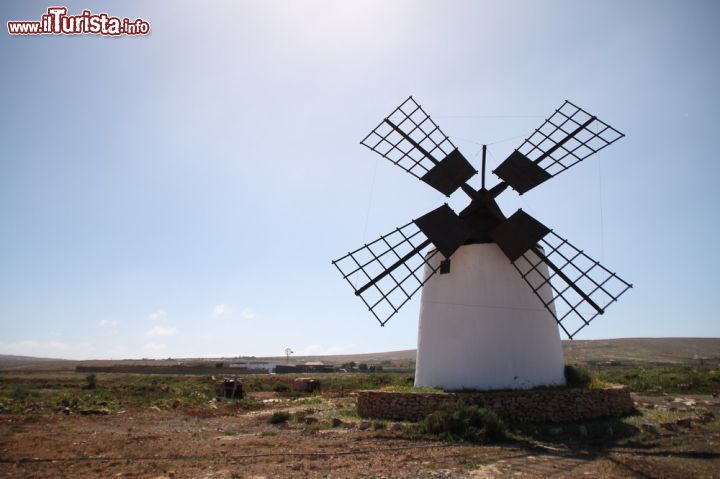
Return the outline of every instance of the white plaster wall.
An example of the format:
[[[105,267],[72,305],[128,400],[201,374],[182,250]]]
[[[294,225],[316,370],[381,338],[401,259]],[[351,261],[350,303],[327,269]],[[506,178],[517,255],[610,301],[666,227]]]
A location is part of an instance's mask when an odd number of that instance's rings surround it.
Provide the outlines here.
[[[451,389],[471,388],[476,389],[529,388],[540,385],[564,384],[564,361],[558,326],[550,314],[497,245],[492,243],[464,245],[451,256],[451,270],[449,274],[436,274],[423,286],[420,314],[415,386],[430,386]],[[546,301],[552,298],[551,288],[547,285],[540,291]],[[436,254],[430,263],[435,267],[443,259],[441,254]],[[542,274],[547,275],[547,268],[544,264]],[[425,276],[430,271],[426,265]]]

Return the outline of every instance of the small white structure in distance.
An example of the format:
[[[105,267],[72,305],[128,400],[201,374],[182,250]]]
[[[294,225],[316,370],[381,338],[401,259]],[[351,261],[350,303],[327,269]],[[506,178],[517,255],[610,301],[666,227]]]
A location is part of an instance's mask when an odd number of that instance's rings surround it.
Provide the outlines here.
[[[303,364],[306,366],[324,366],[324,363],[321,361],[308,361]]]
[[[495,243],[462,245],[451,257],[450,274],[434,274],[423,287],[420,314],[415,379],[415,386],[438,387],[446,389],[523,389],[541,385],[564,385],[564,361],[558,325],[528,285]],[[539,291],[545,302],[552,299],[552,288],[547,284]],[[441,254],[435,254],[429,261],[434,269],[444,258]],[[542,262],[540,274],[548,275],[547,266]],[[430,268],[426,264],[424,273],[426,278]]]
[[[235,368],[256,369],[265,369],[269,371],[273,370],[276,365],[272,363],[252,361],[245,362],[233,363],[229,364],[228,368]]]

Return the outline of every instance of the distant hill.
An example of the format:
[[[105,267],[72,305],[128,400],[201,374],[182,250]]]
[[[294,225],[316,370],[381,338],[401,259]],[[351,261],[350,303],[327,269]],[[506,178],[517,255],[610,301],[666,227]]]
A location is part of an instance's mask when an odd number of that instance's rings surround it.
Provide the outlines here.
[[[10,355],[0,354],[0,364],[5,363],[27,363],[46,362],[63,361],[62,359],[42,358],[28,356],[24,356]]]
[[[716,365],[720,364],[720,338],[623,338],[615,339],[562,341],[566,362],[590,366],[642,366],[696,364],[703,363]],[[6,355],[0,355],[0,370],[73,370],[77,365],[90,366],[105,366],[121,364],[144,365],[175,365],[179,362],[190,363],[228,361],[237,361],[237,358],[178,358],[159,360],[138,359],[118,360],[93,360],[79,361]],[[402,350],[398,351],[343,355],[311,356],[291,356],[290,363],[295,364],[311,361],[321,361],[327,364],[339,365],[353,361],[357,363],[380,364],[390,367],[410,368],[414,366],[416,350]],[[281,364],[286,362],[285,356],[243,358],[242,360],[260,361]]]
[[[656,365],[698,364],[702,357],[707,364],[720,364],[720,338],[622,338],[618,339],[590,340],[563,340],[563,348],[566,362],[589,365],[601,365],[610,361],[616,364],[637,365]],[[371,363],[414,364],[416,352],[415,349],[389,352],[351,355],[294,357],[290,359],[297,362],[310,361],[323,361],[334,364],[352,361]],[[263,360],[284,361],[285,357],[277,358],[260,358]]]
[[[630,365],[659,364],[697,364],[703,362],[710,364],[720,364],[720,338],[619,338],[621,339],[563,341],[563,346],[566,362],[592,365],[612,361]]]

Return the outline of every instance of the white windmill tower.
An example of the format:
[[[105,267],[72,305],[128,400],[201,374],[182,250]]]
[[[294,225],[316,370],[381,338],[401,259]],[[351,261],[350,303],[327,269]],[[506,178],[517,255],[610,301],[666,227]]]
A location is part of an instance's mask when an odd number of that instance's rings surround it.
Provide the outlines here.
[[[460,389],[528,388],[539,385],[562,384],[564,363],[559,328],[571,338],[632,286],[520,209],[506,218],[494,200],[510,186],[521,195],[625,136],[567,100],[493,172],[501,181],[489,190],[485,188],[485,146],[483,150],[481,189],[475,189],[466,184],[477,172],[416,101],[411,96],[390,114],[361,143],[447,196],[460,189],[470,197],[471,203],[457,215],[446,204],[332,262],[382,326],[422,287],[415,385]]]

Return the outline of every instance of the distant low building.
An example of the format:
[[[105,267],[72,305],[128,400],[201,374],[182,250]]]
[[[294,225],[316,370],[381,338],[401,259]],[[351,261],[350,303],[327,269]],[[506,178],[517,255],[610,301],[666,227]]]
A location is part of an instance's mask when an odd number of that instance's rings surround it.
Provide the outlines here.
[[[261,370],[265,370],[271,372],[274,370],[276,365],[272,363],[255,361],[249,361],[247,362],[240,362],[232,363],[228,365],[229,368],[240,369]]]
[[[275,368],[275,373],[279,374],[294,373],[321,373],[332,372],[334,371],[334,367],[330,365],[325,365],[324,363],[317,361],[311,361],[304,364],[296,365],[286,365],[278,364]]]
[[[274,369],[276,365],[272,363],[262,362],[247,362],[248,366],[246,366],[250,369],[265,369],[269,370],[269,371]]]

